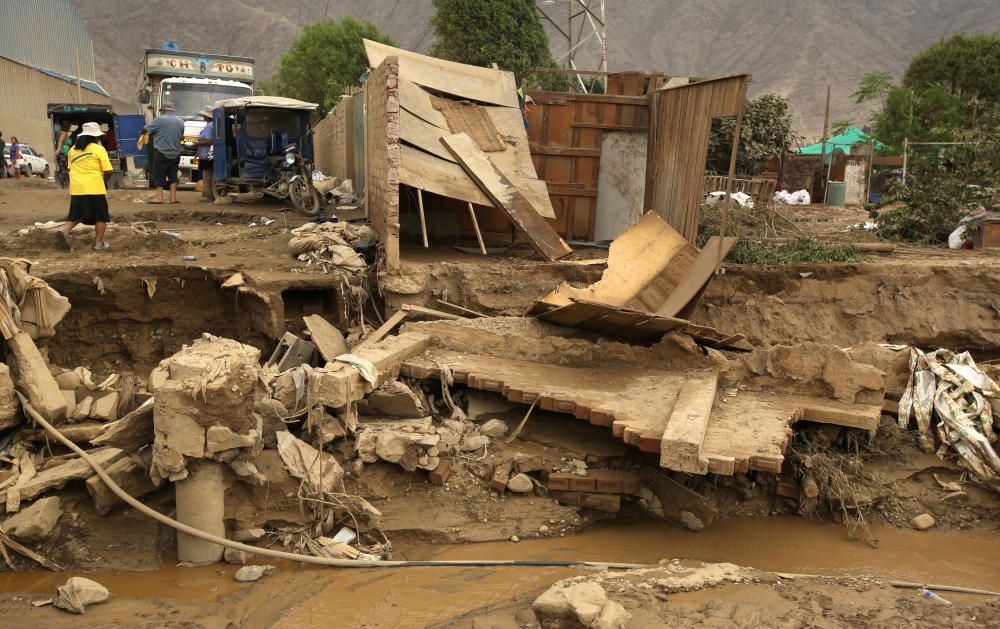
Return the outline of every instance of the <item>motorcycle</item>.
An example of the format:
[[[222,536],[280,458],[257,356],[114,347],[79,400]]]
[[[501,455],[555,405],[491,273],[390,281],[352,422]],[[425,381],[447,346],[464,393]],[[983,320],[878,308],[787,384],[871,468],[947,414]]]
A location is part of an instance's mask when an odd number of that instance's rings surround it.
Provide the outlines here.
[[[291,144],[285,150],[285,156],[282,162],[279,176],[264,192],[269,196],[282,200],[290,200],[295,209],[309,216],[314,216],[320,212],[322,206],[320,194],[312,184],[312,168],[310,162],[303,157],[296,144]]]

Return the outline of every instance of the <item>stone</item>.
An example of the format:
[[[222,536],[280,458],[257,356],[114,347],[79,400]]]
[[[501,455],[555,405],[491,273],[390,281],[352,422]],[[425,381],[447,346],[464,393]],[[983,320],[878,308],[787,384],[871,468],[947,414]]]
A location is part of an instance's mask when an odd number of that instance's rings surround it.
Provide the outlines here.
[[[593,627],[608,600],[605,590],[598,584],[587,581],[574,583],[564,580],[554,584],[533,602],[532,608],[543,628],[583,626],[581,627]]]
[[[90,441],[94,445],[105,445],[123,449],[128,452],[138,450],[152,443],[154,439],[153,418],[153,410],[154,404],[152,399],[147,399],[135,409],[120,419],[105,425],[104,433]]]
[[[367,397],[367,414],[406,418],[421,418],[427,416],[427,411],[420,396],[415,391],[405,384],[397,380],[389,380],[384,383]]]
[[[77,421],[85,419],[89,417],[94,400],[93,396],[85,396],[81,401],[77,403],[74,414],[72,418]]]
[[[547,525],[544,524],[539,527],[538,532],[543,535],[548,533],[550,529]]]
[[[252,429],[246,434],[238,434],[232,431],[229,427],[220,425],[215,425],[209,427],[205,432],[205,452],[211,454],[235,448],[252,448],[258,443],[259,437],[257,430]]]
[[[513,493],[519,493],[523,494],[532,493],[534,488],[534,484],[531,478],[527,475],[523,473],[518,473],[511,477],[507,482],[506,488]]]
[[[264,576],[270,576],[278,572],[278,567],[271,565],[249,565],[238,569],[234,577],[236,581],[243,582],[253,582],[258,580]]]
[[[62,389],[62,393],[66,401],[67,407],[67,418],[75,418],[76,410],[76,394],[75,390],[68,390]]]
[[[62,514],[61,503],[59,496],[52,496],[38,500],[26,508],[20,511],[0,524],[0,529],[6,534],[22,542],[36,542],[46,538],[50,535]]]
[[[0,363],[0,430],[11,428],[19,424],[21,420],[19,409],[19,404],[14,393],[14,384],[10,376],[10,371],[8,366],[4,363]]]
[[[489,439],[482,435],[471,435],[463,439],[460,445],[460,450],[463,452],[475,452],[483,450],[489,444]]]
[[[693,531],[701,531],[706,525],[695,514],[689,511],[681,511],[679,517],[682,525],[687,529]],[[662,502],[659,507],[662,514]],[[653,508],[651,504],[651,509]]]
[[[41,470],[32,478],[20,487],[21,501],[28,501],[53,489],[63,488],[69,481],[89,478],[95,473],[87,462],[79,458],[73,458],[54,466]],[[100,465],[106,467],[121,458],[124,454],[122,450],[115,448],[96,448],[88,451],[88,455]],[[3,489],[0,493],[0,505],[6,500],[7,491]]]
[[[519,536],[515,535],[512,535],[509,539],[511,540],[510,541],[514,543],[518,543],[520,540]]]
[[[234,541],[242,542],[246,543],[247,542],[257,541],[263,538],[267,534],[264,528],[250,528],[248,529],[240,529],[235,531],[233,535]]]
[[[5,340],[8,350],[8,360],[13,359],[16,364],[16,376],[15,383],[18,389],[24,393],[34,410],[50,423],[57,424],[66,419],[66,401],[60,389],[38,349],[29,335],[21,330]]]
[[[59,387],[63,390],[75,391],[85,385],[84,384],[82,378],[76,371],[68,370],[55,376],[55,380]]]
[[[117,420],[118,392],[112,392],[103,396],[95,398],[91,407],[89,416],[96,420],[109,422]]]
[[[505,436],[510,431],[507,423],[499,419],[490,419],[480,426],[480,433],[488,437],[496,438]]]
[[[98,582],[82,577],[71,577],[64,585],[57,588],[57,594],[53,602],[55,607],[77,614],[83,614],[86,606],[105,602],[111,598],[110,591]]]
[[[290,414],[283,404],[274,398],[263,397],[254,404],[254,411],[262,418],[262,443],[264,448],[275,449],[277,444],[275,432],[288,430],[287,425],[281,420],[290,418]]]
[[[248,552],[228,547],[224,549],[223,558],[226,563],[241,565],[245,565],[252,555]]]
[[[627,629],[632,615],[621,605],[614,601],[608,600],[602,608],[597,617],[591,626],[592,629]]]
[[[911,525],[918,530],[925,530],[935,526],[936,522],[935,518],[931,515],[927,513],[922,513],[911,519]]]
[[[118,485],[127,493],[133,497],[138,498],[155,491],[158,487],[150,478],[146,469],[132,458],[123,458],[104,469]],[[111,511],[113,507],[123,502],[104,482],[99,476],[95,475],[87,479],[85,485],[94,502],[95,511],[100,515],[105,515]]]

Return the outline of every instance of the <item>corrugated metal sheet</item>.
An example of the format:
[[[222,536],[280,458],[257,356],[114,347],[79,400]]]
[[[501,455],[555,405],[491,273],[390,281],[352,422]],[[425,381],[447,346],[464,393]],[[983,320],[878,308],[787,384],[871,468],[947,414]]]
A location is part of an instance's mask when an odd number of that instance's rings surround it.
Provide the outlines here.
[[[28,144],[43,154],[50,163],[54,163],[52,134],[47,115],[47,104],[52,103],[79,103],[76,84],[0,57],[0,84],[5,88],[0,90],[0,127],[7,142],[14,135],[22,142]],[[81,92],[83,102],[103,104],[109,104],[111,99],[83,88]]]
[[[96,81],[96,75],[92,40],[72,0],[0,0],[0,56],[26,64],[43,68],[74,77],[79,73],[82,78]]]
[[[744,106],[749,75],[738,75],[730,77],[708,80],[654,92],[650,101],[649,124],[649,145],[647,151],[645,208],[657,213],[692,243],[697,236],[698,220],[712,119],[718,117],[735,116]]]

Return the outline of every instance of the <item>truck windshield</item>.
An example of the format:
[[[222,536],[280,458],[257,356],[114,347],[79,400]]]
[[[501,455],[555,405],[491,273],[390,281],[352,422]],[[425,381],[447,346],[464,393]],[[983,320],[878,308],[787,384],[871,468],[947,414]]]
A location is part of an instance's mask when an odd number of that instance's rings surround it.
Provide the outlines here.
[[[252,95],[252,89],[248,86],[230,86],[203,84],[181,83],[163,83],[161,103],[168,101],[173,103],[177,115],[183,118],[195,118],[199,117],[201,110],[207,106],[213,106],[217,100],[247,96]]]

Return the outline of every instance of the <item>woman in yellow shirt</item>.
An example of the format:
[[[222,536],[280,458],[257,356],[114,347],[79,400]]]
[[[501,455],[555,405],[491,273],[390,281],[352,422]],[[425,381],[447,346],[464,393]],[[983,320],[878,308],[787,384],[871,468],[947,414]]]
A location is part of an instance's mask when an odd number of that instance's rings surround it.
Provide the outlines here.
[[[89,122],[83,124],[76,141],[67,156],[70,180],[71,202],[68,217],[62,228],[62,237],[66,247],[71,248],[69,234],[72,229],[80,223],[95,226],[95,250],[107,250],[110,246],[104,239],[106,224],[110,219],[107,200],[105,183],[112,173],[112,167],[107,152],[97,139],[104,134],[97,123]]]

